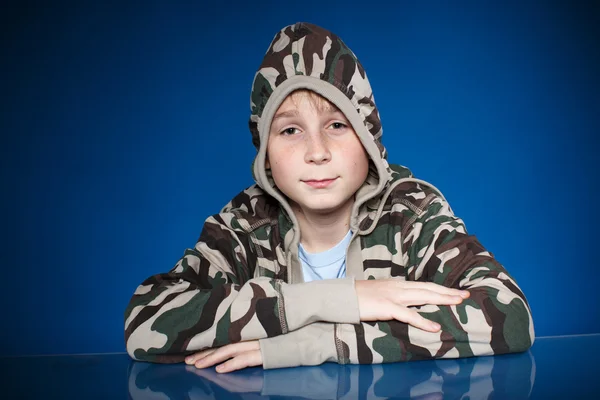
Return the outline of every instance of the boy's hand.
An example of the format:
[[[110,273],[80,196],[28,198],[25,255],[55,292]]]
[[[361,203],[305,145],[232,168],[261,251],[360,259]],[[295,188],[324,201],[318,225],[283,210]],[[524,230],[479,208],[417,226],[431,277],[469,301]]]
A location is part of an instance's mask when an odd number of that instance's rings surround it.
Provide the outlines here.
[[[459,304],[470,295],[468,291],[448,288],[431,282],[419,282],[405,281],[393,278],[378,280],[357,280],[355,286],[358,299],[360,317],[361,321],[383,321],[395,319],[426,331],[436,332],[441,329],[440,325],[423,317],[415,310],[407,307],[430,304],[435,305],[454,305]]]
[[[220,373],[230,372],[248,367],[262,365],[262,355],[260,349],[260,345],[258,340],[242,342],[226,345],[216,349],[208,349],[191,355],[185,358],[185,363],[189,365],[193,365],[197,368],[205,368],[210,367],[216,364],[221,364],[216,367],[216,371]]]

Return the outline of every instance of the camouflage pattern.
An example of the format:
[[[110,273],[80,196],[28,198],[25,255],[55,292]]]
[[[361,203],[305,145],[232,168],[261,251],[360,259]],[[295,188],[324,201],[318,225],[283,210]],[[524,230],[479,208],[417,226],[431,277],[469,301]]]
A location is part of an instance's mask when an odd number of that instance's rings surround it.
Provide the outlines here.
[[[253,171],[255,180],[259,186],[282,202],[276,190],[271,190],[275,186],[270,176],[265,179],[262,175],[267,138],[269,134],[270,118],[265,116],[265,111],[276,109],[286,96],[274,96],[290,81],[298,82],[298,86],[316,91],[331,101],[347,115],[369,155],[375,162],[371,164],[370,174],[371,180],[381,181],[381,185],[373,187],[373,196],[380,192],[383,186],[389,179],[386,149],[381,142],[382,128],[370,83],[363,67],[355,55],[338,36],[320,27],[306,23],[299,23],[283,28],[274,38],[253,81],[250,105],[251,113],[249,124],[253,143],[258,151]],[[340,104],[321,90],[332,89],[343,96],[346,104]],[[263,121],[263,130],[259,129]]]
[[[370,84],[363,67],[355,55],[338,36],[320,27],[305,23],[300,23],[283,28],[274,38],[254,79],[252,88],[250,128],[254,145],[258,150],[262,138],[258,130],[258,123],[265,107],[275,88],[292,76],[298,75],[313,77],[329,83],[342,92],[354,105],[358,113],[363,116],[365,125],[380,150],[381,158],[386,158],[385,149],[381,142],[382,129]]]
[[[466,229],[439,191],[431,185],[415,178],[406,167],[387,164],[385,150],[381,142],[381,124],[366,75],[352,52],[333,34],[313,25],[297,24],[285,28],[275,37],[256,76],[252,93],[251,134],[260,155],[264,150],[265,132],[259,129],[261,116],[279,94],[290,76],[311,76],[343,93],[355,108],[342,110],[347,116],[354,111],[361,118],[363,129],[352,123],[366,149],[371,144],[372,175],[357,193],[351,224],[354,235],[347,254],[348,278],[334,284],[327,282],[300,283],[297,279],[301,266],[296,255],[299,237],[297,224],[286,202],[271,185],[263,180],[241,192],[218,213],[207,219],[195,247],[187,250],[171,271],[148,278],[136,290],[125,313],[125,336],[128,352],[134,359],[155,362],[181,362],[187,354],[242,341],[260,339],[264,368],[319,364],[328,360],[340,363],[380,363],[437,358],[454,358],[525,351],[533,344],[534,332],[530,309],[523,293],[503,266]],[[356,295],[353,289],[353,279],[382,279],[391,277],[412,281],[433,282],[454,288],[469,289],[471,297],[458,306],[417,306],[422,315],[441,324],[441,332],[431,334],[398,321],[360,322],[357,317]],[[345,295],[337,304],[333,294]],[[254,170],[265,175],[263,166]]]

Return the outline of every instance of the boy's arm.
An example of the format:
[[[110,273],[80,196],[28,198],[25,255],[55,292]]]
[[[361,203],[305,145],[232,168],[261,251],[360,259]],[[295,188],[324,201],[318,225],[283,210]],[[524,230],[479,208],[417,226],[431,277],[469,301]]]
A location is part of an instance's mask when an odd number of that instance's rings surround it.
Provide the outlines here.
[[[186,250],[183,256],[170,272],[153,276],[144,281],[136,290],[125,312],[125,336],[127,351],[136,360],[156,362],[181,362],[186,355],[202,350],[237,342],[277,336],[319,320],[354,323],[360,322],[357,307],[351,307],[344,312],[342,306],[355,292],[353,279],[313,282],[300,285],[289,285],[280,280],[265,277],[253,278],[254,271],[264,260],[256,259],[255,250],[244,233],[231,226],[236,224],[226,215],[220,214],[207,219],[196,248]],[[309,301],[301,295],[310,287],[313,294]],[[320,304],[331,304],[332,308],[320,307]]]
[[[397,321],[337,325],[337,339],[347,344],[348,352],[340,356],[340,362],[353,363],[376,363],[438,358],[455,358],[508,353],[526,351],[534,342],[534,328],[529,306],[521,290],[507,272],[483,247],[474,237],[461,233],[452,233],[452,228],[439,227],[431,243],[440,244],[433,252],[426,251],[418,268],[424,267],[421,275],[415,275],[415,269],[407,277],[420,281],[430,281],[450,287],[469,290],[471,296],[457,305],[447,306],[427,305],[417,308],[420,315],[441,325],[441,330],[434,334]]]
[[[415,222],[404,238],[404,251],[408,253],[409,264],[406,270],[406,280],[432,282],[449,287],[469,290],[471,296],[458,305],[446,306],[427,305],[416,308],[421,315],[440,324],[442,328],[438,333],[427,332],[399,321],[362,322],[358,324],[330,324],[322,323],[304,327],[298,331],[276,338],[261,340],[261,349],[264,367],[270,368],[300,365],[311,365],[334,360],[340,363],[376,363],[438,358],[453,358],[519,352],[528,349],[534,341],[533,324],[528,304],[521,290],[507,272],[475,238],[468,235],[461,221],[453,216],[446,202],[437,198]]]

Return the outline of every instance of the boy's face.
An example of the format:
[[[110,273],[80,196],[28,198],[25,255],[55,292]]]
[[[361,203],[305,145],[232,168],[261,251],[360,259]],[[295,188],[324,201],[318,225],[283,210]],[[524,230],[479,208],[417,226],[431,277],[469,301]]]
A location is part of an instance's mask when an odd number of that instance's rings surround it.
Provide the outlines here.
[[[355,132],[342,112],[333,105],[322,98],[317,102],[310,100],[316,98],[305,93],[294,93],[286,98],[277,111],[272,121],[267,149],[267,168],[271,168],[273,178],[277,186],[292,202],[292,206],[300,207],[304,213],[332,213],[354,203],[354,195],[364,182],[368,173],[368,156]]]

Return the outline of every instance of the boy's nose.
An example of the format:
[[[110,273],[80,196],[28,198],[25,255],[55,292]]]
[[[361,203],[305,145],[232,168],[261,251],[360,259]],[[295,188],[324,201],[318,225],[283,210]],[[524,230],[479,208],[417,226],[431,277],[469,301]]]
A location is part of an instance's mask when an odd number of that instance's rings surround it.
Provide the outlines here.
[[[305,161],[308,163],[312,163],[321,164],[327,162],[331,159],[331,155],[327,141],[327,139],[324,135],[320,133],[307,135],[307,146],[305,154]]]

